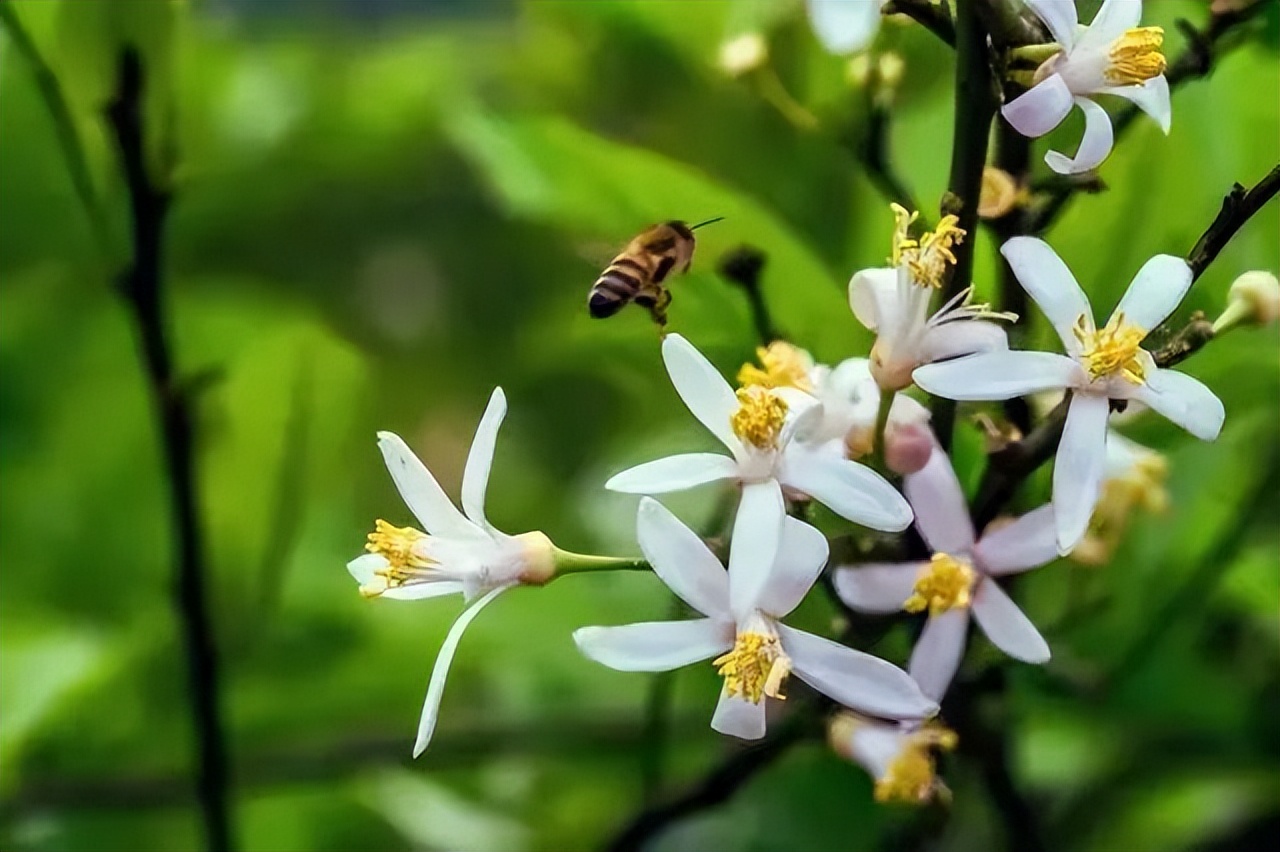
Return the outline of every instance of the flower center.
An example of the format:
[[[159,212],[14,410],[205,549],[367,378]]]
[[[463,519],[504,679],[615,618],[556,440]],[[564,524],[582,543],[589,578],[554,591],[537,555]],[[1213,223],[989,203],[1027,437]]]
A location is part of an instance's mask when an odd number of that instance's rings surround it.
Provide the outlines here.
[[[743,364],[737,376],[738,383],[743,386],[759,386],[767,388],[792,387],[808,392],[814,390],[809,375],[812,365],[809,358],[803,351],[789,343],[779,340],[771,343],[766,347],[757,348],[756,352],[761,368],[749,363]]]
[[[971,600],[971,590],[977,575],[967,560],[944,553],[934,553],[928,566],[923,569],[915,582],[912,593],[903,604],[903,610],[916,614],[928,608],[931,615],[938,615],[950,609],[968,607]]]
[[[769,389],[758,385],[751,385],[735,392],[740,406],[731,418],[731,428],[736,435],[749,444],[761,450],[776,449],[788,410],[787,404]]]
[[[1110,48],[1108,65],[1103,73],[1104,78],[1113,85],[1138,85],[1165,72],[1167,65],[1166,59],[1160,50],[1163,40],[1163,29],[1159,27],[1139,27],[1129,29],[1113,42]]]
[[[956,746],[957,738],[954,732],[942,726],[929,726],[911,735],[901,751],[890,763],[885,775],[875,781],[874,797],[879,803],[896,802],[919,804],[927,802],[940,790],[945,792],[946,788],[937,780],[935,762],[930,750],[934,747],[948,751]]]
[[[757,704],[763,696],[784,699],[782,687],[791,670],[791,661],[783,651],[776,635],[753,632],[738,633],[733,649],[713,661],[719,673],[724,679],[726,692],[731,696],[737,695]]]
[[[896,223],[890,259],[891,266],[900,267],[905,264],[914,283],[921,287],[940,288],[948,266],[956,264],[956,258],[951,248],[962,241],[967,232],[957,226],[958,218],[953,215],[944,216],[934,231],[925,233],[917,240],[910,236],[909,227],[918,217],[918,212],[909,212],[898,204],[891,204]]]
[[[1123,312],[1117,312],[1103,329],[1090,331],[1084,314],[1078,318],[1072,331],[1082,347],[1080,358],[1090,375],[1091,380],[1118,374],[1133,384],[1141,384],[1145,382],[1146,367],[1139,358],[1141,350],[1139,345],[1146,335],[1144,330],[1126,321]]]
[[[412,527],[397,527],[379,518],[375,523],[375,531],[368,534],[365,549],[386,559],[387,566],[374,572],[383,582],[361,586],[360,593],[367,597],[376,597],[387,589],[401,586],[424,575],[424,569],[431,565],[431,561],[415,552],[415,544],[429,538],[426,534]]]

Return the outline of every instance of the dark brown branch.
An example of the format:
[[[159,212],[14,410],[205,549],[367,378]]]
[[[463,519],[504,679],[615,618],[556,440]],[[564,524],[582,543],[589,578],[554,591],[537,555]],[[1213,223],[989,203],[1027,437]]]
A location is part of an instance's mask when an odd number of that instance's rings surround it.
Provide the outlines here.
[[[1234,185],[1230,193],[1224,198],[1220,212],[1210,227],[1197,242],[1187,256],[1187,260],[1193,271],[1193,280],[1201,275],[1245,223],[1280,191],[1280,165],[1276,165],[1257,185],[1247,191],[1238,183]]]
[[[220,710],[218,659],[205,588],[206,570],[199,519],[197,469],[190,395],[177,376],[167,335],[166,312],[162,285],[163,233],[171,198],[167,191],[156,186],[148,170],[144,114],[144,69],[138,51],[128,47],[120,56],[116,94],[106,111],[119,155],[130,200],[132,257],[120,280],[120,292],[134,320],[140,344],[143,366],[157,416],[170,492],[174,546],[174,607],[179,617],[186,657],[196,743],[196,784],[208,850],[223,852],[233,847],[228,798],[228,765]]]
[[[920,211],[919,206],[910,189],[893,167],[889,153],[889,134],[891,111],[887,105],[877,102],[877,95],[870,93],[865,134],[857,150],[857,155],[867,170],[868,176],[882,195],[910,211]]]
[[[773,321],[761,288],[761,277],[767,258],[763,251],[751,246],[743,245],[731,250],[721,257],[717,267],[718,272],[727,280],[736,285],[746,294],[752,319],[760,345],[765,346],[774,341],[780,339],[781,335]]]
[[[889,0],[882,8],[882,15],[901,14],[911,18],[935,35],[945,43],[954,47],[956,43],[956,29],[948,3],[944,0],[936,3],[929,0]]]
[[[1187,37],[1188,43],[1184,50],[1169,66],[1165,74],[1171,92],[1184,83],[1207,76],[1221,56],[1224,39],[1260,13],[1268,2],[1260,0],[1242,9],[1213,14],[1204,29],[1198,29],[1184,20],[1179,20],[1176,25]],[[1044,197],[1031,224],[1030,233],[1041,233],[1050,228],[1077,192],[1077,184],[1063,181]],[[1113,118],[1114,137],[1117,143],[1142,112],[1136,105],[1129,104]]]

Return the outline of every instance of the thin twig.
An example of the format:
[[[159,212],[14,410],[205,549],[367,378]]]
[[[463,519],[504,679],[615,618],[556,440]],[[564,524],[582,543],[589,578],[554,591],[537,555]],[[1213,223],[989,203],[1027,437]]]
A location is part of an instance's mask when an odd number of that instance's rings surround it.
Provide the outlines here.
[[[911,18],[931,32],[945,43],[954,47],[956,43],[956,27],[951,15],[947,0],[936,2],[929,0],[890,0],[882,6],[882,15],[901,14]]]
[[[171,199],[169,193],[153,184],[147,168],[143,109],[145,84],[143,63],[136,49],[128,48],[121,53],[116,93],[106,112],[118,150],[130,201],[132,226],[132,258],[120,281],[120,293],[133,316],[140,343],[144,370],[159,423],[169,483],[175,553],[174,572],[174,605],[182,627],[197,748],[196,782],[208,850],[223,852],[234,848],[228,801],[228,762],[220,711],[218,658],[205,587],[206,570],[199,519],[197,467],[189,389],[182,386],[177,375],[168,338],[162,281],[163,232]]]
[[[752,319],[760,345],[765,346],[782,337],[773,321],[761,288],[761,275],[767,259],[763,252],[751,246],[743,245],[731,250],[721,257],[716,269],[723,277],[743,290],[746,295]]]
[[[1280,165],[1276,165],[1257,185],[1247,191],[1238,183],[1234,185],[1230,193],[1224,198],[1220,212],[1211,225],[1187,255],[1187,260],[1193,271],[1193,280],[1201,275],[1245,223],[1280,191]]]

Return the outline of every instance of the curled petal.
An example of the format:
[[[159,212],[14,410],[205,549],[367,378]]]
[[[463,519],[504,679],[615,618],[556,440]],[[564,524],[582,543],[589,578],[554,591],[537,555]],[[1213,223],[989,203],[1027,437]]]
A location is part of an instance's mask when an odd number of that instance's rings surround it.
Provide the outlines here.
[[[1078,48],[1084,50],[1093,48],[1104,49],[1128,30],[1138,26],[1141,17],[1142,7],[1142,0],[1105,0],[1088,27],[1079,39]]]
[[[1078,174],[1093,170],[1105,160],[1113,147],[1114,133],[1110,118],[1104,108],[1087,98],[1075,97],[1075,103],[1085,114],[1086,126],[1075,157],[1070,158],[1059,152],[1051,150],[1045,153],[1045,162],[1052,170],[1061,174]]]
[[[680,491],[710,482],[734,478],[739,474],[736,461],[731,457],[713,453],[690,453],[672,456],[641,464],[616,474],[605,483],[606,489],[618,492],[638,494],[656,494]]]
[[[995,323],[977,320],[961,320],[941,324],[927,329],[921,344],[924,363],[953,358],[984,351],[1008,349],[1006,330]]]
[[[1170,369],[1154,368],[1148,371],[1145,384],[1137,389],[1135,398],[1154,409],[1167,418],[1202,440],[1214,441],[1220,432],[1225,419],[1225,410],[1221,401],[1209,388],[1194,378]]]
[[[1037,138],[1050,132],[1060,124],[1070,112],[1074,102],[1073,97],[1064,78],[1058,74],[1053,74],[1002,107],[1002,115],[1023,136]]]
[[[1171,127],[1171,105],[1169,85],[1165,75],[1158,75],[1137,85],[1101,88],[1097,93],[1119,96],[1132,102],[1155,121],[1167,136]]]
[[[507,402],[503,391],[499,386],[493,392],[485,412],[477,428],[466,463],[462,482],[461,499],[463,509],[467,517],[483,529],[489,526],[484,513],[485,496],[490,475],[498,431],[507,411]]]
[[[1065,555],[1078,544],[1085,532],[1099,495],[1105,461],[1106,426],[1110,408],[1108,397],[1078,393],[1071,400],[1054,467],[1052,489],[1055,512],[1059,553]]]
[[[859,271],[852,278],[849,285],[849,297],[851,309],[860,323],[874,332],[882,326],[891,329],[897,327],[901,312],[900,301],[898,297],[898,270],[890,268],[877,268]]]
[[[844,603],[857,611],[886,614],[900,611],[912,593],[916,579],[927,563],[909,562],[905,563],[873,563],[842,567],[836,570],[833,579],[837,594]]]
[[[1075,42],[1078,19],[1074,0],[1027,0],[1027,4],[1044,23],[1057,43],[1069,52]]]
[[[970,612],[964,608],[953,608],[928,619],[910,657],[908,671],[926,696],[936,701],[940,701],[951,682],[960,664],[965,649]]]
[[[989,579],[981,582],[975,592],[972,604],[973,616],[992,643],[1011,657],[1033,664],[1042,664],[1050,660],[1050,649],[1040,633],[1022,611],[994,581]]]
[[[673,592],[692,607],[705,615],[724,618],[728,617],[729,582],[727,574],[720,562],[699,537],[656,500],[646,498],[641,501],[637,517],[637,536],[641,549],[654,571]]]
[[[612,627],[585,627],[574,631],[573,638],[579,649],[587,658],[619,671],[638,672],[652,672],[667,671],[717,656],[732,647],[734,642],[734,628],[731,622],[706,618],[696,620],[649,622]]]

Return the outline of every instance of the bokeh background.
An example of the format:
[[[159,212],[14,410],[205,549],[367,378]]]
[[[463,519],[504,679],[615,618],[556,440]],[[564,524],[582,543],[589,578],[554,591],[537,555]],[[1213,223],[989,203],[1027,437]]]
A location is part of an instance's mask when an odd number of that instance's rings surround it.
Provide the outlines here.
[[[178,154],[165,274],[181,371],[207,377],[198,398],[200,489],[233,765],[235,820],[243,848],[258,850],[400,849],[547,850],[595,848],[650,796],[685,786],[737,747],[707,728],[717,681],[709,665],[677,674],[655,739],[653,677],[608,671],[579,657],[569,636],[574,627],[667,617],[670,596],[651,575],[580,576],[503,597],[468,631],[453,669],[435,745],[416,763],[408,755],[431,663],[460,603],[363,601],[344,569],[376,517],[408,521],[373,443],[376,429],[399,431],[455,495],[471,433],[495,384],[510,398],[489,492],[490,518],[510,532],[542,528],[566,549],[631,555],[635,499],[602,490],[609,473],[669,451],[711,447],[665,380],[654,326],[637,310],[600,323],[587,317],[585,291],[618,246],[649,221],[727,217],[701,233],[694,272],[677,282],[671,323],[730,373],[756,345],[744,295],[714,273],[716,258],[744,241],[767,252],[764,293],[783,332],[825,361],[865,353],[869,338],[847,311],[844,284],[855,269],[884,263],[892,223],[885,203],[841,138],[865,121],[865,99],[850,89],[844,60],[821,51],[799,3],[204,0],[187,5],[31,0],[10,4],[62,81],[121,251],[126,199],[101,117],[120,37],[140,33],[166,117],[152,128]],[[131,324],[93,240],[28,63],[0,36],[0,577],[0,846],[17,850],[199,849],[184,665],[170,592],[171,551],[161,454]],[[1131,419],[1122,430],[1169,455],[1169,511],[1137,518],[1110,565],[1087,569],[1064,560],[1025,579],[1017,594],[1056,652],[1047,672],[1010,664],[1005,708],[1016,781],[1044,820],[1056,850],[1218,849],[1266,837],[1280,822],[1279,336],[1274,328],[1230,333],[1184,365],[1222,396],[1229,416],[1219,442],[1205,446],[1157,417]],[[1104,316],[1147,256],[1188,251],[1234,181],[1253,184],[1275,164],[1280,143],[1279,16],[1269,9],[1211,74],[1176,91],[1171,136],[1142,119],[1101,170],[1109,191],[1076,199],[1050,235]],[[914,815],[873,805],[868,777],[814,742],[797,746],[725,804],[680,821],[653,849],[872,849]],[[907,60],[892,110],[892,161],[933,211],[950,163],[952,52],[919,27],[888,23],[876,43]],[[781,81],[824,121],[821,133],[802,133],[715,63],[720,43],[747,28],[765,30]],[[1177,313],[1218,312],[1237,273],[1280,267],[1280,207],[1272,203],[1230,244]],[[937,849],[973,849],[1005,839],[976,770],[955,760],[945,767],[956,797]],[[1184,42],[1174,19],[1205,20],[1207,2],[1158,0],[1146,4],[1174,55]],[[818,589],[798,614],[801,625],[829,632],[836,611]],[[669,500],[693,524],[712,514],[714,491]],[[976,281],[989,296],[996,277],[994,246],[981,234]],[[972,468],[982,439],[962,421],[959,462]],[[906,627],[877,650],[902,660]],[[1072,146],[1081,128],[1074,118],[1052,139]],[[1030,342],[1051,340],[1037,315]],[[1043,476],[1022,499],[1044,495]]]

